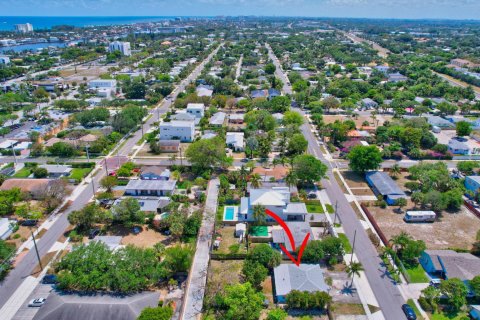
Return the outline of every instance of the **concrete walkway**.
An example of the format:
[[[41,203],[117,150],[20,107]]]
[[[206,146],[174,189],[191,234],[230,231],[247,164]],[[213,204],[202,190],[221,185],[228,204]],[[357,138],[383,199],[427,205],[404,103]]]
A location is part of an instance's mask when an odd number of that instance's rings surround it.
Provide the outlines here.
[[[196,250],[192,266],[189,275],[185,291],[185,298],[180,319],[185,320],[192,320],[199,319],[202,311],[206,284],[208,267],[210,256],[210,248],[212,241],[212,237],[214,229],[215,216],[217,208],[217,203],[219,188],[219,179],[217,178],[210,181],[207,192],[207,196],[202,224],[199,233],[197,241]]]

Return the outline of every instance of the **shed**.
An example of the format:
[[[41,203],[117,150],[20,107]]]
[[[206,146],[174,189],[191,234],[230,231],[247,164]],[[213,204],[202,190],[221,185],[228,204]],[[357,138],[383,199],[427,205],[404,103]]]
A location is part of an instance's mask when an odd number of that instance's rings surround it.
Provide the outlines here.
[[[235,227],[235,237],[243,237],[245,235],[246,231],[246,224],[244,223],[237,223]]]
[[[366,173],[366,178],[367,182],[371,187],[375,193],[383,196],[386,201],[389,205],[394,205],[396,200],[400,198],[406,198],[406,195],[404,191],[400,189],[393,179],[385,172],[377,171],[371,171]]]

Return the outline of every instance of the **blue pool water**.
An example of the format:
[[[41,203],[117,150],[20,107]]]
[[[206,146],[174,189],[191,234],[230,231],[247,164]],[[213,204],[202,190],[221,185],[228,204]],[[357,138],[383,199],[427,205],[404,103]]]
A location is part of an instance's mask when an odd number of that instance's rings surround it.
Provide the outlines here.
[[[224,220],[234,220],[234,208],[232,207],[226,207],[225,209]]]

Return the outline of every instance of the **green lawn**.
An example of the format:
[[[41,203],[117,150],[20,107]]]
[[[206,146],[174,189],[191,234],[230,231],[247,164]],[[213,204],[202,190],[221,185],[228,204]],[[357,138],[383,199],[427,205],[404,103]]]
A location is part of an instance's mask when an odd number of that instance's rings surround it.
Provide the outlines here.
[[[13,175],[13,177],[18,178],[26,178],[30,176],[31,175],[31,171],[30,168],[27,168],[25,167],[21,169],[18,172]]]
[[[308,213],[318,213],[323,214],[324,212],[324,210],[319,200],[307,200],[305,203],[307,210]]]
[[[417,320],[423,320],[424,318],[422,317],[420,312],[412,299],[409,299],[408,298],[407,303],[414,311],[417,317]]]
[[[350,253],[352,252],[352,248],[347,237],[344,233],[339,233],[338,236],[340,239],[342,241],[345,252],[346,253]]]
[[[335,211],[332,205],[328,204],[325,205],[325,206],[327,210],[327,212],[331,214],[335,213]]]
[[[73,168],[69,177],[67,178],[77,180],[78,182],[82,181],[83,178],[89,174],[92,169],[93,168]]]
[[[460,313],[453,314],[439,313],[433,314],[429,314],[429,316],[430,320],[459,320],[466,319],[468,318],[468,314],[465,312],[458,312]]]
[[[218,206],[216,216],[216,221],[223,221],[224,207],[225,206]]]
[[[428,283],[429,279],[426,274],[423,268],[419,263],[416,267],[412,268],[406,268],[406,270],[410,278],[410,283]]]

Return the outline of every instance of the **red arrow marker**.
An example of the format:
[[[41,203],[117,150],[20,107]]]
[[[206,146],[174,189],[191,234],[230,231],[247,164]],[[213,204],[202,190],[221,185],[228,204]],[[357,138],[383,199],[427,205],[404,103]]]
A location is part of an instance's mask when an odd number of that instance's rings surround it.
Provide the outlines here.
[[[296,250],[295,243],[293,236],[289,228],[285,222],[277,215],[273,212],[267,209],[265,211],[267,215],[271,216],[274,219],[280,224],[286,233],[289,239],[292,248],[292,252]],[[297,259],[295,259],[291,253],[287,250],[283,244],[280,244],[280,247],[282,250],[291,260],[293,262],[298,266],[300,265],[302,255],[308,241],[310,234],[311,233],[307,233],[302,243],[298,253]]]

